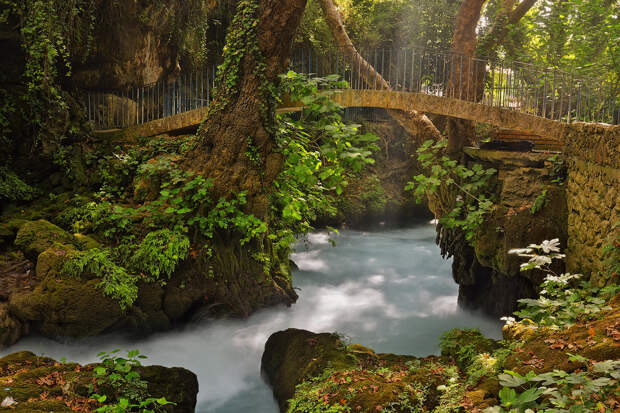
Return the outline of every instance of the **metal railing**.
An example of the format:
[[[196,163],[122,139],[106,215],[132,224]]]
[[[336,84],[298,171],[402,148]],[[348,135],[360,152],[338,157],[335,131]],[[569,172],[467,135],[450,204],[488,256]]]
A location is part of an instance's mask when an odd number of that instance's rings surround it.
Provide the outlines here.
[[[303,49],[293,51],[290,68],[296,72],[318,76],[337,74],[347,81],[352,89],[369,90],[391,90],[418,93],[477,102],[488,106],[513,110],[563,122],[581,121],[620,124],[620,85],[577,76],[559,70],[542,68],[519,62],[500,62],[468,57],[457,53],[432,51],[418,48],[400,50],[380,49],[359,52],[368,64],[342,49],[315,50]],[[85,99],[88,116],[97,129],[123,128],[207,106],[212,98],[215,85],[215,66],[202,71],[183,74],[173,81],[156,83],[123,91],[88,92]]]

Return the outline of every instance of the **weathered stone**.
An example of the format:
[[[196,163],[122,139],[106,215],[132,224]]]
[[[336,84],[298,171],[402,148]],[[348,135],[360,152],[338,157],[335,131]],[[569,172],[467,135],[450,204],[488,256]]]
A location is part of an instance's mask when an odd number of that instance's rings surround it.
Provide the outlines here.
[[[618,193],[620,186],[620,126],[612,126],[579,123],[566,126],[563,138],[565,145],[565,154],[568,159],[567,202],[569,206],[568,229],[567,271],[587,274],[598,286],[610,282],[610,278],[603,255],[603,248],[612,242],[614,231],[620,231],[613,226],[620,220],[620,201]]]

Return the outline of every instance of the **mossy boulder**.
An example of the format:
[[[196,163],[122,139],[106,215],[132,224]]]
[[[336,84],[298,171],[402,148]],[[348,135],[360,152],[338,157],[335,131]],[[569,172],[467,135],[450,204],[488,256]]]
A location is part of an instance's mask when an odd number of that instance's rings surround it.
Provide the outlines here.
[[[104,295],[98,285],[99,279],[86,280],[67,278],[60,279],[47,276],[33,291],[17,293],[11,296],[9,306],[11,314],[23,321],[31,323],[42,334],[49,337],[80,337],[96,335],[104,332],[118,321],[123,316],[118,302]]]
[[[90,236],[78,233],[74,234],[75,242],[79,249],[84,251],[96,248],[100,248],[102,245],[101,243]]]
[[[337,335],[325,333],[317,334],[305,330],[289,329],[273,334],[267,341],[262,359],[262,369],[272,386],[282,412],[313,411],[349,411],[372,412],[381,411],[390,407],[398,411],[432,411],[440,402],[441,393],[436,387],[450,380],[446,372],[451,370],[456,378],[456,367],[445,364],[437,357],[417,358],[412,356],[375,353],[372,349],[359,345],[345,345]]]
[[[51,246],[41,253],[38,257],[36,265],[36,273],[37,279],[42,280],[49,276],[53,277],[57,277],[61,275],[63,265],[71,256],[76,250],[74,246],[60,243],[61,242],[54,242]]]
[[[148,392],[152,395],[162,396],[177,404],[171,410],[175,413],[193,413],[197,400],[197,395],[199,388],[197,376],[187,369],[175,367],[171,368],[160,366],[146,366],[140,368],[139,371],[142,379],[148,382]]]
[[[36,262],[39,255],[54,244],[56,242],[67,244],[74,244],[75,238],[71,234],[59,227],[45,220],[29,221],[21,227],[17,233],[14,244],[20,249],[29,260]]]
[[[7,303],[0,303],[0,347],[7,347],[14,344],[23,336],[28,333],[28,324],[22,322],[9,314]]]
[[[38,356],[28,351],[22,351],[0,358],[0,401],[10,397],[14,402],[10,409],[15,412],[28,413],[36,413],[84,411],[93,411],[102,406],[90,397],[92,384],[99,385],[92,376],[96,364],[81,366],[75,363],[59,363],[50,358]],[[181,368],[168,368],[160,366],[145,366],[138,369],[142,379],[146,381],[149,395],[153,397],[163,397],[177,404],[173,407],[169,405],[165,410],[169,412],[188,413],[194,412],[198,387],[197,378],[192,372]],[[100,392],[106,394],[105,386],[96,388]]]
[[[273,387],[274,393],[282,408],[287,400],[293,397],[295,390],[295,386],[305,379],[319,375],[329,363],[336,368],[346,368],[355,365],[355,359],[338,348],[345,346],[337,335],[327,333],[317,334],[309,331],[290,328],[271,335],[266,343],[261,362],[261,368],[268,378]]]

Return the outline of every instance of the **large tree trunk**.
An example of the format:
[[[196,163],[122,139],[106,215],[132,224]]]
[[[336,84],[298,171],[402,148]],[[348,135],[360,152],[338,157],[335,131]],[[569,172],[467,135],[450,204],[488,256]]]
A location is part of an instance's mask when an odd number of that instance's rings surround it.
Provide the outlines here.
[[[455,19],[452,50],[455,57],[459,55],[459,60],[463,59],[467,62],[471,62],[474,56],[477,41],[476,28],[480,18],[481,10],[486,0],[464,0]],[[448,95],[458,98],[465,98],[474,101],[477,95],[473,89],[473,85],[481,81],[476,82],[473,77],[478,75],[476,70],[469,70],[469,63],[464,66],[460,64],[453,64],[448,86]],[[461,119],[449,118],[447,124],[448,144],[446,153],[453,158],[459,158],[465,145],[471,142],[474,134],[473,122]],[[464,94],[463,88],[468,88]]]
[[[334,4],[332,0],[319,0],[322,9],[328,26],[332,35],[338,46],[348,56],[352,56],[352,64],[358,68],[363,81],[369,86],[376,87],[382,90],[391,90],[391,86],[375,68],[361,56],[353,44],[346,31],[340,14]],[[419,141],[430,139],[438,140],[441,139],[441,134],[432,122],[425,116],[415,111],[405,112],[397,110],[388,110],[388,113],[409,133]]]
[[[213,180],[213,192],[215,197],[225,197],[247,191],[247,211],[262,219],[267,219],[268,193],[282,166],[282,156],[274,152],[273,130],[276,100],[269,94],[268,85],[278,81],[278,75],[286,70],[289,64],[289,55],[294,35],[306,4],[306,0],[243,0],[238,3],[236,15],[230,28],[224,53],[224,62],[218,74],[218,88],[208,116],[201,129],[199,143],[186,160],[186,167]],[[246,153],[254,151],[260,155],[258,162],[247,157]]]

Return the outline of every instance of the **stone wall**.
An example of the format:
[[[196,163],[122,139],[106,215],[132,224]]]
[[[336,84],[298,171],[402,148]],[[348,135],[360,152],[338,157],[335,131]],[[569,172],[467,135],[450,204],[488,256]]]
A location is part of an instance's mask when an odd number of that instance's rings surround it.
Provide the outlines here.
[[[611,126],[579,123],[566,126],[563,138],[565,145],[564,152],[567,159],[568,171],[566,190],[568,213],[568,235],[567,270],[571,272],[579,272],[590,275],[596,283],[603,284],[609,280],[610,275],[603,272],[605,265],[603,254],[604,246],[611,243],[614,230],[620,232],[620,228],[613,228],[620,219],[620,126]]]

